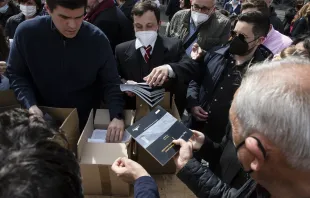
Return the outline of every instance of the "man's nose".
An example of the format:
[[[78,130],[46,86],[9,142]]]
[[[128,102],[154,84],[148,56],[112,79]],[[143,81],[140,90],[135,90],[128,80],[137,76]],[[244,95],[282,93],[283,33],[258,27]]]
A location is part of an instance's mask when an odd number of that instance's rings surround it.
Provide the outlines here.
[[[76,29],[77,25],[76,21],[73,19],[69,19],[68,24],[69,28],[72,29]]]

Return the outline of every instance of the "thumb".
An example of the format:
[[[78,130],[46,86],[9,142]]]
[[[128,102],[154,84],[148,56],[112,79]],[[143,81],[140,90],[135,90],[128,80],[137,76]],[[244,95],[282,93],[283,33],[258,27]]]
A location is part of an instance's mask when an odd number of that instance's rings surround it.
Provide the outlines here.
[[[181,147],[185,145],[186,143],[183,139],[179,139],[177,140],[173,140],[173,143],[176,145],[182,146]]]

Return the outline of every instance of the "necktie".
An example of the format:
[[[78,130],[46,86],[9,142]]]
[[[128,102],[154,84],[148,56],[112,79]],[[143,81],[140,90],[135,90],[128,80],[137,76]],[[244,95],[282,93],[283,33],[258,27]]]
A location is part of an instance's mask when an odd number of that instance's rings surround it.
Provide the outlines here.
[[[144,47],[144,48],[146,52],[144,56],[144,58],[146,62],[147,63],[148,63],[151,55],[152,46],[150,45],[146,46],[148,47]]]

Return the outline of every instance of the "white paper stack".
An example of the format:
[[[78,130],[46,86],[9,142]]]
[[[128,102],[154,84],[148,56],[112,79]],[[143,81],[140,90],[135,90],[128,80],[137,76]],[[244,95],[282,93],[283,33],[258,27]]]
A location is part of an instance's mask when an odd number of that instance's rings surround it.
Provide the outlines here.
[[[148,104],[152,107],[153,107],[159,103],[164,97],[165,91],[165,89],[160,87],[155,87],[153,88],[148,85],[149,84],[143,83],[136,83],[132,84],[121,84],[120,87],[121,91],[125,92],[127,91],[135,93],[138,96],[142,99]]]
[[[102,143],[106,143],[106,140],[107,130],[97,129],[95,129],[92,134],[91,138],[88,138],[88,142]],[[131,136],[127,131],[124,131],[124,135],[123,138],[122,143],[126,143],[130,140]]]

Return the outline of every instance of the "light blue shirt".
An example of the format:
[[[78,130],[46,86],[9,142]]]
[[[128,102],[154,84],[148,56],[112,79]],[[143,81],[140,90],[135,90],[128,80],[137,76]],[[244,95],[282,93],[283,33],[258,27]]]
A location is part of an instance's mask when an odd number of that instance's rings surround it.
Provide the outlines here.
[[[186,39],[185,44],[186,42],[189,38],[191,38],[191,37],[195,32],[197,28],[191,18],[190,20],[190,31],[188,37]],[[189,56],[191,55],[191,51],[192,51],[193,44],[197,42],[197,37],[186,50],[186,54]]]

